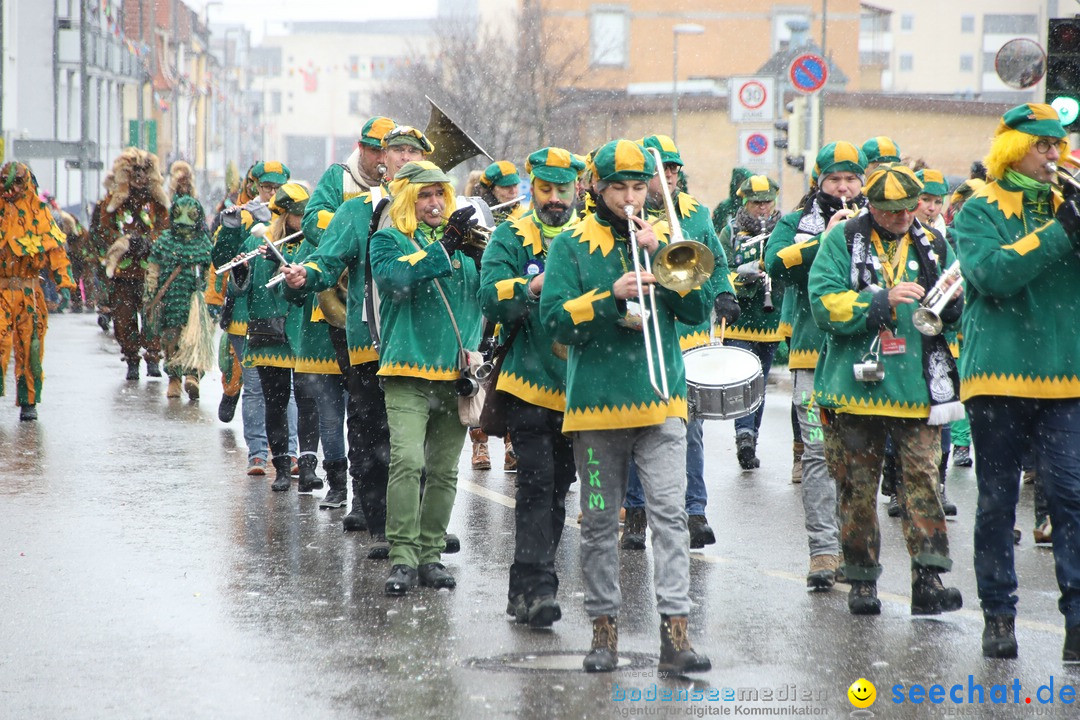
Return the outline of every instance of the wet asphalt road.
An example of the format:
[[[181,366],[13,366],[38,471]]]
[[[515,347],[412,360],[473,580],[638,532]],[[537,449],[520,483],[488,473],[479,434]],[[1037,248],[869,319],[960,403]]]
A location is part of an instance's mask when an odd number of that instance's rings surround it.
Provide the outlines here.
[[[1080,671],[1061,664],[1062,633],[1051,551],[1031,545],[1031,487],[1024,487],[1019,515],[1025,538],[1016,553],[1020,579],[1019,661],[983,661],[980,652],[981,623],[971,566],[974,475],[970,469],[951,470],[949,489],[961,512],[949,525],[955,571],[945,579],[963,589],[965,610],[936,618],[914,619],[909,614],[910,575],[899,525],[880,508],[883,530],[882,616],[854,619],[846,611],[846,585],[822,595],[805,592],[806,547],[799,487],[789,482],[791,436],[786,372],[776,371],[767,399],[759,471],[737,469],[731,423],[706,423],[708,516],[719,542],[693,555],[691,635],[696,648],[711,657],[713,670],[692,680],[655,676],[659,634],[651,589],[651,553],[623,552],[620,648],[637,666],[609,675],[585,675],[579,663],[590,642],[577,560],[576,485],[559,562],[564,617],[551,632],[535,632],[506,621],[506,572],[513,553],[513,476],[496,470],[474,474],[463,455],[458,497],[450,529],[462,536],[463,552],[443,558],[459,580],[454,592],[425,590],[390,599],[381,592],[388,564],[366,559],[366,536],[341,533],[342,510],[319,510],[315,498],[269,492],[269,479],[248,479],[239,415],[227,426],[215,419],[221,384],[215,375],[204,379],[200,403],[165,399],[162,379],[127,384],[114,342],[98,330],[91,315],[53,316],[47,342],[45,390],[38,423],[20,423],[9,393],[0,409],[0,718],[559,718],[722,715],[859,717],[845,695],[850,683],[864,676],[878,687],[872,717],[1077,717],[1072,705],[1038,703],[1039,685],[1080,685]],[[895,704],[892,687],[963,684],[963,704]],[[612,699],[634,693],[701,692],[703,700],[691,703]],[[1020,704],[990,705],[991,685],[1007,683],[1012,702],[1017,679]],[[984,685],[986,704],[968,705],[968,683]]]

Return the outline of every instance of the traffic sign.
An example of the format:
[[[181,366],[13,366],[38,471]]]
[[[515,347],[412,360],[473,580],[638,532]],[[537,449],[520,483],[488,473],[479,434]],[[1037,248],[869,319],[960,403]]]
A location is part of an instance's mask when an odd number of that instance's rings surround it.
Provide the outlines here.
[[[731,77],[729,87],[729,96],[730,118],[733,123],[771,123],[775,116],[775,78],[770,76]]]
[[[828,65],[824,58],[816,54],[806,53],[795,58],[789,67],[788,75],[794,89],[799,92],[806,94],[812,94],[817,92],[826,84],[828,77]]]
[[[739,131],[739,165],[755,167],[771,167],[775,162],[775,153],[773,141],[768,130],[756,129],[749,129]]]

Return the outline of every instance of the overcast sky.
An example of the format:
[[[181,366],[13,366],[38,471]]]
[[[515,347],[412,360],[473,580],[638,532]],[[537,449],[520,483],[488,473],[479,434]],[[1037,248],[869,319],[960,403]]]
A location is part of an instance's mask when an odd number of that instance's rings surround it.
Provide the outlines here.
[[[385,0],[310,0],[304,3],[293,0],[225,0],[221,2],[210,2],[209,19],[211,24],[229,23],[245,23],[256,36],[261,36],[266,28],[280,22],[307,20],[330,20],[353,21],[374,19],[432,17],[436,13],[437,0],[398,0],[392,3]],[[188,5],[201,13],[205,10],[208,0],[185,0]]]

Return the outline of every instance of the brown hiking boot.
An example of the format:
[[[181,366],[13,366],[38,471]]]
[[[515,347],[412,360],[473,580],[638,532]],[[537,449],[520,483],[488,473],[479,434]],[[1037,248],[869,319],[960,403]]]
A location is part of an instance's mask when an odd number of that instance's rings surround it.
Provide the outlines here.
[[[1033,532],[1033,536],[1035,544],[1052,544],[1052,526],[1049,517],[1045,517],[1036,527]]]
[[[488,470],[491,466],[490,458],[487,441],[488,437],[483,431],[478,428],[471,428],[468,432],[473,444],[472,449],[472,468],[475,470]]]
[[[804,450],[804,445],[801,441],[793,442],[793,463],[791,475],[791,483],[796,484],[801,483],[802,479],[802,457]]]
[[[612,672],[618,664],[618,642],[617,617],[605,615],[593,619],[593,633],[591,649],[583,661],[583,667],[586,672]]]
[[[836,572],[839,566],[839,556],[826,554],[813,556],[810,559],[807,581],[807,587],[815,591],[826,591],[832,588],[836,580]]]
[[[661,635],[661,648],[658,672],[682,674],[688,672],[696,672],[707,671],[711,669],[711,663],[707,657],[699,654],[692,648],[688,635],[687,616],[671,616],[661,615],[660,631]]]
[[[180,398],[182,394],[181,379],[177,377],[170,377],[166,393],[166,398]]]
[[[195,400],[199,399],[200,391],[198,377],[191,375],[189,375],[184,378],[184,390],[187,394],[190,400]]]
[[[504,456],[504,472],[517,472],[518,460],[517,456],[515,452],[509,435],[507,435],[504,440],[505,453]]]

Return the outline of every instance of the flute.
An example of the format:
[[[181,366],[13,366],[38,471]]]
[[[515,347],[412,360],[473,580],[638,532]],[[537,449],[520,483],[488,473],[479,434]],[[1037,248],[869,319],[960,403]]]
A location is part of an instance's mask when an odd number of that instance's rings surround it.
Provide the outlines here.
[[[216,269],[216,274],[220,275],[235,267],[246,263],[261,253],[261,245],[260,247],[243,255]],[[302,231],[286,237],[272,242],[272,246],[277,246],[302,233]]]

